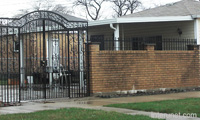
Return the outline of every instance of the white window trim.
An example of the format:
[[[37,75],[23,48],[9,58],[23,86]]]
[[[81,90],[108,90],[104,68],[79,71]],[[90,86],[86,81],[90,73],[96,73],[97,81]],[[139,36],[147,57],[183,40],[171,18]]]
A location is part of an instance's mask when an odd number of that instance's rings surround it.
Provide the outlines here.
[[[14,41],[13,46],[14,52],[16,52],[16,53],[20,51],[18,50],[16,50],[15,46],[17,45],[15,45],[17,41]]]

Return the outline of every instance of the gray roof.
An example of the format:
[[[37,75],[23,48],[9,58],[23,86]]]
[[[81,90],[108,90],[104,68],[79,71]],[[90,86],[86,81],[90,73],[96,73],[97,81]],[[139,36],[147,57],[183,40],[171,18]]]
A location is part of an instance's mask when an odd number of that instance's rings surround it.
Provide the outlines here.
[[[155,8],[149,9],[139,12],[128,15],[122,16],[122,18],[131,17],[151,17],[168,16],[181,16],[196,15],[200,15],[200,1],[190,0],[182,0],[182,1],[170,4],[164,5],[165,6],[160,6]]]

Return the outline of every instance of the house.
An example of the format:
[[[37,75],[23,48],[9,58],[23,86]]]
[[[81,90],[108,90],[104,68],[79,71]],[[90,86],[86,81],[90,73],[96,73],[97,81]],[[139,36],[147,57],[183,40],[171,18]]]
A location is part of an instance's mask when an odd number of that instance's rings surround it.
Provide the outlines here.
[[[170,50],[174,49],[176,43],[179,43],[178,50],[185,50],[187,45],[190,44],[200,44],[200,2],[195,0],[182,0],[182,1],[165,5],[135,13],[117,18],[95,21],[89,21],[89,39],[93,42],[101,42],[100,49],[105,49],[126,50],[126,49],[137,50],[143,49],[141,45],[147,43],[152,43],[156,44],[156,50]],[[189,44],[181,43],[181,41],[185,41],[185,42]],[[185,44],[185,47],[182,45]]]
[[[90,93],[103,93],[114,92],[133,93],[138,91],[157,90],[180,89],[194,88],[200,86],[199,61],[200,61],[199,57],[200,49],[198,44],[200,44],[200,2],[193,0],[182,0],[182,1],[150,9],[113,19],[94,21],[89,21],[89,31],[88,36],[91,42],[89,46],[90,55],[89,60],[90,64],[89,68],[90,84]]]

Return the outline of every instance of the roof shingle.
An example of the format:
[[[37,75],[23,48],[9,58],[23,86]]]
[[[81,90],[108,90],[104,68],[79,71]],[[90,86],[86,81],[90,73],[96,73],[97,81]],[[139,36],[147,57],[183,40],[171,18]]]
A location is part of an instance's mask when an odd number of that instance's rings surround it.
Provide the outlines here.
[[[196,15],[200,15],[200,3],[199,1],[191,0],[182,0],[182,1],[170,4],[164,5],[165,6],[160,6],[155,8],[149,9],[139,12],[128,15],[122,16],[122,18],[131,17],[151,17],[168,16],[181,16]]]

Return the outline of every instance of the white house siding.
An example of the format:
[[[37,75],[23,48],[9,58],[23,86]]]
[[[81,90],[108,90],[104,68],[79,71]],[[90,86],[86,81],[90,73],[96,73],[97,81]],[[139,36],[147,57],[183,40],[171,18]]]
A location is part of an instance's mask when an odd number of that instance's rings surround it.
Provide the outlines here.
[[[169,22],[151,23],[146,23],[128,24],[124,24],[124,32],[125,38],[139,37],[158,36],[158,35],[163,37],[164,38],[194,38],[194,22],[192,21],[189,21],[185,22]],[[182,31],[182,35],[179,35],[177,31],[177,30],[179,27]]]
[[[151,23],[140,23],[126,24],[120,24],[120,36],[122,36],[122,30],[121,32],[122,25],[124,26],[124,36],[126,40],[126,38],[139,37],[157,36],[159,35],[163,37],[164,38],[189,38],[194,39],[194,21],[184,21],[182,22],[169,22]],[[89,37],[92,35],[104,35],[104,39],[105,38],[109,39],[113,37],[113,32],[115,31],[111,29],[109,25],[100,25],[102,26],[97,26],[89,27]],[[177,34],[177,30],[179,27],[182,31],[182,35]],[[200,19],[199,21],[199,30],[200,28]]]
[[[135,37],[147,37],[158,36],[162,36],[162,38],[168,38],[193,39],[195,38],[194,33],[194,21],[184,21],[180,22],[169,22],[145,23],[136,23],[120,24],[120,38],[123,38],[122,32],[122,26],[124,30],[124,39],[130,40]],[[104,35],[105,40],[112,39],[114,31],[114,30],[111,29],[109,25],[101,25],[103,26],[99,26],[89,27],[89,39],[91,35]],[[182,30],[182,34],[180,36],[177,31],[178,27],[179,28]],[[125,47],[130,48],[132,48],[131,44],[127,43],[126,45],[125,43]],[[106,47],[106,44],[103,45]],[[198,21],[200,22],[200,20]],[[198,24],[200,25],[200,23]]]
[[[114,30],[110,28],[110,25],[101,25],[103,26],[99,26],[89,27],[89,32],[88,36],[90,41],[91,34],[92,35],[104,35],[104,40],[107,42],[104,42],[104,49],[109,50],[109,49],[113,49],[113,40]]]
[[[104,38],[109,39],[113,39],[114,30],[110,28],[110,25],[100,25],[102,26],[97,26],[89,27],[89,31],[88,29],[89,34],[88,35],[90,40],[90,36],[93,35],[104,35]]]

